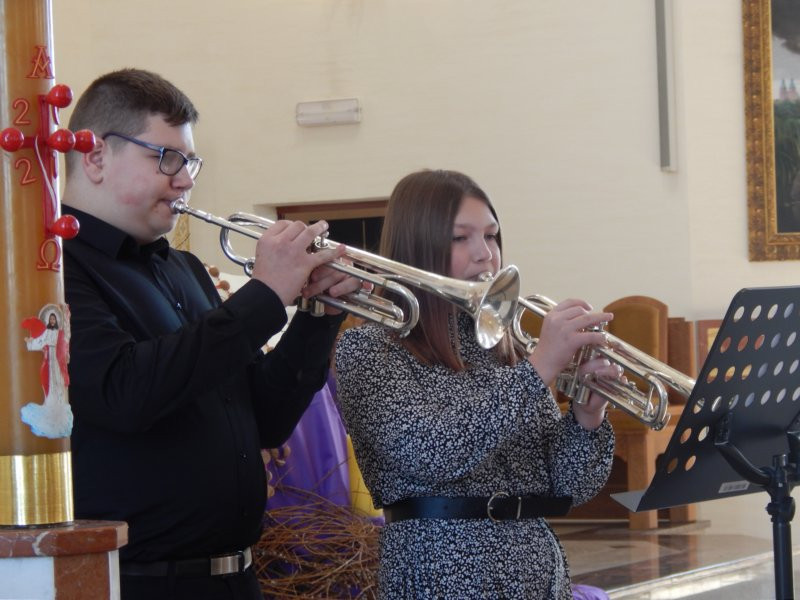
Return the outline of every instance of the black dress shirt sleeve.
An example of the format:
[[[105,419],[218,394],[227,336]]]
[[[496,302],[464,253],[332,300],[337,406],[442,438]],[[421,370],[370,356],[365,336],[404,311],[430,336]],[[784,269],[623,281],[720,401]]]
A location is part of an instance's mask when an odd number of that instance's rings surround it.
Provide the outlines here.
[[[260,362],[257,368],[258,377],[271,383],[271,393],[258,396],[254,409],[260,424],[261,440],[262,447],[269,448],[276,447],[288,439],[296,423],[310,402],[314,393],[325,384],[332,346],[345,315],[317,317],[298,311],[295,315],[275,348],[267,353],[265,360]],[[292,401],[284,401],[288,397],[292,397]]]
[[[266,447],[277,445],[287,438],[315,393],[324,383],[329,354],[340,319],[314,318],[299,314],[274,353],[262,354],[260,347],[286,323],[286,311],[276,294],[267,286],[255,280],[248,282],[227,301],[197,317],[172,332],[150,337],[152,330],[137,338],[136,327],[125,321],[128,310],[132,314],[146,310],[134,305],[120,309],[122,294],[116,294],[111,306],[96,276],[73,263],[66,271],[66,286],[73,330],[70,365],[72,402],[76,415],[98,427],[125,433],[144,431],[192,402],[214,400],[206,392],[224,385],[227,379],[246,367],[262,440]],[[153,316],[140,315],[150,328]],[[200,283],[206,290],[213,285],[209,279]]]

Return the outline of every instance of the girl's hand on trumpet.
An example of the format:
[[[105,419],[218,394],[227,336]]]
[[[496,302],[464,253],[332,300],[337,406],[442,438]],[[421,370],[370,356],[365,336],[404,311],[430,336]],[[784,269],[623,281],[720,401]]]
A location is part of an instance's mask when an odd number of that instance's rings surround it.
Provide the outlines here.
[[[544,318],[538,344],[528,359],[546,385],[550,387],[558,375],[568,366],[576,352],[582,347],[588,345],[607,346],[606,334],[601,331],[586,330],[613,319],[613,314],[608,312],[593,312],[591,305],[582,300],[569,299],[561,302],[550,311]]]
[[[576,420],[584,429],[591,430],[595,429],[601,425],[604,419],[607,400],[593,392],[586,403],[572,402],[572,410]],[[591,374],[598,378],[613,379],[626,382],[622,367],[611,363],[607,358],[599,357],[588,361],[579,368],[579,376],[584,377]]]
[[[274,225],[268,228],[257,242],[254,268],[252,276],[268,286],[277,294],[285,306],[293,304],[315,269],[340,257],[345,250],[342,245],[336,249],[325,249],[310,253],[308,249],[317,237],[321,236],[329,227],[324,220],[308,226],[298,221],[277,221]]]

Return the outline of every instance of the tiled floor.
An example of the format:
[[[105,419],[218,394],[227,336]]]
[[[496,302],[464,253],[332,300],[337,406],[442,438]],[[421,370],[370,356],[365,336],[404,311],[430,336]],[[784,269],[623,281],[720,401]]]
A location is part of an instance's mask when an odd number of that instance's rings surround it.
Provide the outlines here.
[[[712,529],[708,520],[676,527],[665,525],[657,530],[639,532],[629,530],[625,521],[595,522],[553,521],[553,525],[566,550],[574,582],[596,586],[606,591],[612,600],[622,599],[629,600],[682,599],[713,600],[722,599],[765,600],[776,597],[774,567],[771,536],[756,537],[738,532],[735,522],[724,528],[718,525]],[[791,560],[795,569],[794,582],[800,581],[800,554]],[[728,529],[726,533],[718,533],[721,529]]]

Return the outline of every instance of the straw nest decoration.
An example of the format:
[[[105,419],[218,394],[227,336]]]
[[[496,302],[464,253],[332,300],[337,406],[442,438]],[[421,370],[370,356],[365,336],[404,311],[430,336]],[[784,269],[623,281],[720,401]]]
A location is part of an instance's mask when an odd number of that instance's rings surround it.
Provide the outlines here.
[[[265,514],[265,524],[263,536],[253,548],[254,565],[265,599],[373,599],[377,596],[378,535],[379,527],[368,517],[347,506],[341,506],[313,492],[278,484],[278,492],[290,494],[298,499],[297,504],[269,509]]]

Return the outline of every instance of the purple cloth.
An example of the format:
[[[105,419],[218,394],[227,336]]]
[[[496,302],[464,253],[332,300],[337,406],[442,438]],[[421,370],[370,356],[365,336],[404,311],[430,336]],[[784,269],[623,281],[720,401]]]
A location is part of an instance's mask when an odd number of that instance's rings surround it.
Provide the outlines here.
[[[609,595],[601,589],[593,586],[578,584],[572,584],[573,600],[609,600]]]
[[[267,501],[267,509],[298,504],[298,498],[289,491],[282,491],[281,486],[311,491],[341,506],[350,506],[350,494],[346,434],[331,392],[332,377],[315,396],[287,442],[290,452],[285,465],[278,467],[273,459],[266,468],[272,472],[271,485],[276,486],[276,494]]]

